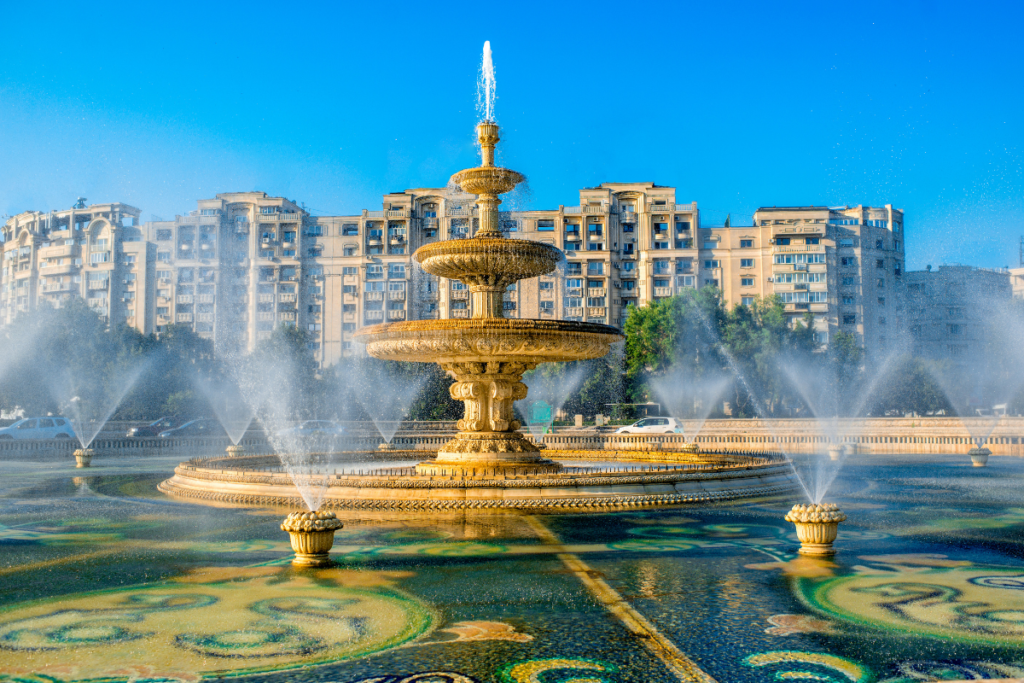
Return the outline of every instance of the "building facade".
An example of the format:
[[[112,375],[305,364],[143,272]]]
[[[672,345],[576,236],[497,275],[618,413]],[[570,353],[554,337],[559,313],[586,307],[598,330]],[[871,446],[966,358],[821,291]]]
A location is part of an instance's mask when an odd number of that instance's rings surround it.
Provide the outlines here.
[[[381,322],[471,316],[470,298],[463,284],[428,275],[410,258],[417,248],[434,240],[470,238],[478,224],[474,198],[445,189],[421,188],[384,195],[381,209],[348,216],[313,216],[294,201],[257,192],[226,193],[198,201],[196,210],[172,220],[138,224],[139,210],[121,204],[95,205],[52,214],[24,213],[4,225],[3,270],[0,286],[0,322],[47,301],[80,295],[112,322],[125,322],[145,333],[159,333],[168,325],[186,325],[213,341],[220,352],[250,349],[279,325],[299,325],[310,334],[310,350],[324,367],[358,350],[352,338],[359,328]],[[836,330],[850,331],[869,350],[885,346],[900,322],[892,307],[903,270],[903,213],[890,207],[767,207],[757,210],[751,226],[702,227],[697,203],[677,203],[675,188],[646,183],[607,183],[580,191],[577,205],[502,215],[502,228],[508,236],[545,242],[564,250],[567,259],[555,274],[518,282],[504,296],[508,317],[580,320],[622,326],[630,308],[709,284],[720,288],[729,305],[750,303],[757,297],[779,294],[793,319],[811,313],[820,342]]]
[[[953,363],[977,363],[978,359],[988,357],[986,330],[990,329],[993,321],[1001,319],[1013,297],[1013,287],[1007,270],[986,269],[959,265],[943,265],[934,270],[913,271],[906,274],[904,305],[911,350],[915,356],[936,361],[949,361]]]

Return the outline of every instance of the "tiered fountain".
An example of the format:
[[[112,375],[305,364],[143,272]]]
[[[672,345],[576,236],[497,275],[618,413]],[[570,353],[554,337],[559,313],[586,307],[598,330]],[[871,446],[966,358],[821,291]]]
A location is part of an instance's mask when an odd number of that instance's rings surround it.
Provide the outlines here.
[[[401,471],[381,469],[362,474],[335,474],[326,476],[321,504],[327,508],[442,510],[495,508],[581,510],[609,507],[707,502],[788,493],[796,487],[789,464],[776,458],[694,452],[643,452],[645,460],[659,465],[646,468],[610,466],[588,471],[563,466],[558,459],[614,460],[619,454],[602,451],[544,451],[520,432],[512,404],[528,395],[521,375],[541,363],[600,358],[622,337],[618,329],[600,324],[552,320],[505,319],[501,297],[510,283],[552,272],[563,255],[553,245],[501,237],[498,219],[499,195],[509,191],[524,179],[518,172],[494,166],[494,149],[500,138],[497,124],[487,120],[477,126],[483,165],[456,173],[451,180],[477,197],[481,225],[473,238],[434,242],[417,249],[413,257],[431,274],[464,282],[471,292],[472,318],[395,322],[369,327],[357,335],[372,356],[386,360],[439,363],[455,380],[449,393],[465,403],[465,415],[458,423],[458,433],[431,458]],[[278,456],[219,457],[183,463],[160,488],[165,492],[192,498],[247,505],[302,505],[294,480],[276,471]],[[341,456],[350,462],[372,461],[380,454],[347,452]]]

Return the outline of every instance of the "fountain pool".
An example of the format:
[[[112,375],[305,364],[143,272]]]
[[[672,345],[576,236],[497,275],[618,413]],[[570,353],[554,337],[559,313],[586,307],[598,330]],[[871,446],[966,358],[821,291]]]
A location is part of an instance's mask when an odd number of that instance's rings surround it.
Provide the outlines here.
[[[334,568],[295,570],[288,538],[280,530],[283,509],[213,508],[163,496],[156,488],[175,461],[159,455],[144,459],[112,455],[87,478],[70,465],[42,467],[32,460],[8,460],[0,484],[0,681],[64,682],[195,681],[215,678],[291,682],[523,683],[589,679],[610,682],[763,681],[779,674],[813,680],[894,683],[954,678],[1008,677],[1024,675],[1020,621],[1006,616],[1024,613],[1022,545],[1024,461],[1000,457],[997,470],[973,468],[960,456],[850,456],[830,495],[848,514],[831,560],[802,556],[794,528],[782,518],[796,498],[673,508],[648,508],[566,515],[518,511],[432,512],[350,509],[335,511],[345,526],[334,534]]]

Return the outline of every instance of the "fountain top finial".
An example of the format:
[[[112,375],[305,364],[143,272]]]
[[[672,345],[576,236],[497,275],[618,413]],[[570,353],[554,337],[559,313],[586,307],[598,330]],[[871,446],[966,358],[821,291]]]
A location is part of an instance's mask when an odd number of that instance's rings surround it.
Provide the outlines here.
[[[496,145],[500,141],[498,125],[492,121],[483,121],[477,125],[477,131],[478,139],[481,149],[482,167],[494,167],[494,154]]]

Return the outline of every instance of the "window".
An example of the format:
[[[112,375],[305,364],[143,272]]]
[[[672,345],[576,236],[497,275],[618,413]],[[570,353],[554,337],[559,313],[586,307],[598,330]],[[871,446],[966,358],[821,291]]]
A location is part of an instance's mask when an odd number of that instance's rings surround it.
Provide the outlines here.
[[[661,223],[654,223],[653,228],[655,233],[662,233],[667,232],[667,223],[659,222]]]
[[[886,301],[885,297],[878,297],[877,300],[879,306],[884,306]]]
[[[881,239],[877,239],[875,243],[875,248],[878,249],[883,249],[883,240]]]
[[[540,301],[539,306],[540,310],[544,312],[553,312],[554,305],[554,301]]]
[[[622,233],[631,233],[635,232],[635,223],[622,223]]]
[[[399,263],[389,263],[388,278],[405,278],[406,274],[406,269],[405,264]]]
[[[342,274],[344,275],[353,276],[358,274],[358,268],[351,266],[347,266],[342,268]]]
[[[845,305],[855,305],[855,297],[851,296],[843,296],[842,299],[842,303]]]
[[[720,261],[716,259],[710,260],[704,260],[704,269],[716,269],[720,267]]]
[[[752,306],[754,303],[754,297],[742,297],[741,300],[741,304],[744,306]]]
[[[587,246],[589,251],[604,251],[604,244],[597,242],[590,242]]]
[[[537,231],[548,232],[554,231],[555,224],[554,220],[537,220]]]
[[[856,324],[856,315],[852,314],[848,314],[843,316],[843,324],[852,325]]]
[[[296,232],[292,231],[284,231],[283,234],[283,242],[294,242],[296,237]]]
[[[625,262],[619,265],[624,275],[631,275],[635,272],[636,268],[636,262]]]
[[[634,255],[634,243],[624,243],[622,249],[622,255]]]
[[[676,279],[677,283],[677,287],[693,287],[695,282],[694,276],[690,275],[686,275],[684,276],[677,276]]]
[[[538,285],[540,290],[553,290],[553,283],[549,281],[539,281]]]
[[[788,237],[777,237],[775,240],[776,245],[783,246],[790,245],[792,239]]]
[[[172,271],[162,270],[158,270],[156,274],[158,279],[166,280],[170,280],[172,276]]]
[[[810,245],[816,245],[820,244],[820,238],[816,237],[809,237],[805,238],[805,244]]]
[[[359,228],[358,224],[348,223],[350,224],[343,224],[341,232],[342,236],[357,236],[359,233]]]
[[[604,288],[604,280],[588,280],[587,283],[588,288]]]
[[[876,283],[877,288],[884,288],[885,286],[885,280],[881,278],[879,278]]]
[[[876,268],[879,269],[884,269],[884,260],[882,259],[877,259],[876,262]]]
[[[958,318],[963,317],[963,309],[959,307],[951,307],[947,309],[947,316],[951,318]]]
[[[740,248],[753,248],[753,239],[740,239]]]
[[[368,281],[364,283],[364,292],[383,292],[385,289],[385,281]]]
[[[838,245],[839,247],[844,248],[850,248],[854,247],[854,239],[840,239]]]
[[[578,275],[582,274],[582,264],[578,262],[566,262],[565,275]]]
[[[260,213],[264,215],[269,215],[277,213],[276,207],[270,206],[264,206],[260,208]]]
[[[564,251],[579,251],[579,244],[575,242],[568,242],[563,246]]]
[[[842,279],[842,285],[847,286],[856,286],[856,278],[851,276],[843,276]]]
[[[454,310],[464,310],[468,308],[467,302],[463,300],[451,301],[451,308]]]
[[[588,232],[591,237],[598,237],[603,235],[603,224],[599,223],[589,223],[588,226]]]
[[[754,259],[742,259],[740,264],[741,268],[752,268],[754,265]]]
[[[406,288],[406,282],[398,280],[400,281],[392,281],[388,282],[388,291],[393,292],[404,292]]]
[[[670,280],[666,279],[654,279],[654,288],[666,288],[671,286]]]
[[[450,283],[452,290],[460,291],[466,289],[466,284],[458,280],[452,280]]]
[[[741,281],[741,286],[747,287],[749,286],[750,287],[754,286],[754,279],[752,278],[742,278]]]
[[[587,307],[605,307],[606,303],[606,297],[587,297]]]
[[[565,307],[570,308],[577,308],[582,307],[582,298],[578,297],[566,297],[564,301]]]
[[[665,241],[655,241],[653,244],[653,248],[656,250],[665,250],[669,249],[669,242]]]
[[[383,266],[379,264],[371,264],[366,267],[366,278],[383,278],[384,274]]]
[[[296,251],[295,249],[284,249],[282,252],[282,256],[287,258],[291,258],[295,257]]]
[[[691,239],[677,239],[675,242],[675,249],[692,249],[693,240]]]
[[[676,228],[677,232],[682,232],[690,230],[690,221],[676,221]]]
[[[856,257],[840,257],[840,266],[853,267],[857,266],[857,261]]]
[[[671,272],[672,262],[664,260],[657,260],[653,262],[653,271],[655,275],[663,274],[667,274]]]
[[[156,232],[156,241],[172,241],[172,231],[169,229],[158,229]]]
[[[949,324],[948,327],[948,333],[951,335],[959,335],[961,332],[961,325],[957,324]]]
[[[706,240],[703,244],[703,249],[717,249],[719,245],[717,241],[710,241]]]
[[[605,265],[603,261],[592,261],[587,263],[587,269],[588,275],[603,275],[605,271],[603,266]]]
[[[633,292],[636,288],[636,281],[632,280],[624,280],[621,284],[622,288],[628,292]]]
[[[716,279],[711,279],[709,278],[704,280],[704,286],[718,287],[718,280]]]

